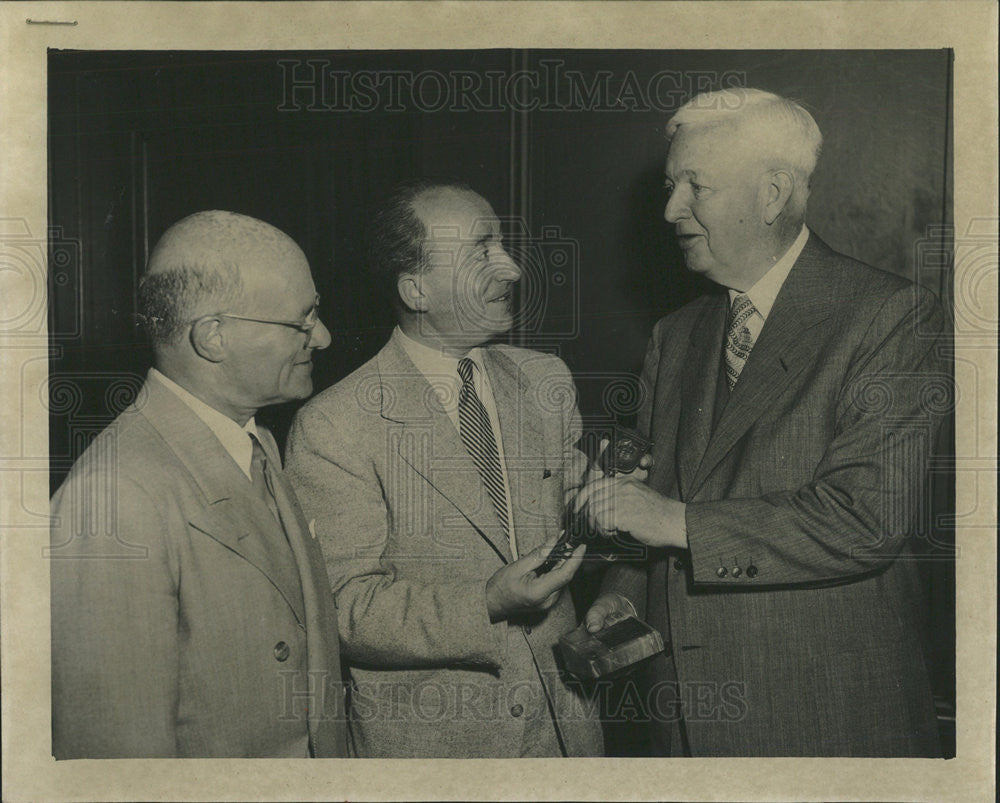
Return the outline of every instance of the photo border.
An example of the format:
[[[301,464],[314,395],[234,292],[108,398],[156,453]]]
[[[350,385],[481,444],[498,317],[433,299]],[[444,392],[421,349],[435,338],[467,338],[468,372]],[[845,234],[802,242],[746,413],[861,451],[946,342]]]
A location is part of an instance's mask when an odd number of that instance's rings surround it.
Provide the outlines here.
[[[50,752],[48,567],[41,550],[47,539],[48,479],[48,420],[41,398],[49,346],[43,324],[37,335],[14,337],[0,328],[0,519],[0,608],[2,623],[3,800],[468,800],[719,800],[987,800],[994,777],[996,614],[996,250],[992,262],[956,263],[956,308],[964,303],[962,287],[993,291],[983,332],[956,338],[957,422],[957,629],[957,758],[950,760],[898,759],[538,759],[513,765],[507,760],[122,760],[53,761]],[[484,48],[825,49],[954,48],[955,237],[980,236],[997,244],[997,6],[991,2],[551,2],[514,2],[434,2],[176,3],[170,2],[6,3],[0,9],[0,119],[4,128],[0,162],[0,219],[22,221],[29,236],[45,238],[47,230],[47,49],[196,50]],[[8,310],[31,301],[13,296],[0,302]]]

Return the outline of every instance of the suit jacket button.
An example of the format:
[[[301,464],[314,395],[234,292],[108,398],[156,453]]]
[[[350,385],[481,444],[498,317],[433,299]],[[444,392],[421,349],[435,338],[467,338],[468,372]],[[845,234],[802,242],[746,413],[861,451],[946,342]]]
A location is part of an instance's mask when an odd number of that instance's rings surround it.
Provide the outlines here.
[[[731,573],[734,578],[737,578],[741,576],[742,572],[741,567],[737,566],[732,569]]]
[[[510,712],[513,717],[519,717],[523,715],[524,709],[521,704],[516,704],[510,708]]]
[[[747,567],[746,571],[747,577],[753,579],[758,575],[758,571],[757,567],[751,564]]]
[[[719,567],[716,572],[717,576],[720,578],[725,578],[728,573],[726,567]]]
[[[673,563],[673,568],[677,571],[684,571],[684,565],[683,561],[679,559],[675,559]]]
[[[289,657],[290,653],[290,648],[288,644],[283,641],[279,641],[275,646],[273,650],[273,654],[277,661],[282,662],[286,661]]]
[[[531,625],[527,624],[526,623],[523,627],[523,631],[526,635],[530,635],[532,633],[532,629]]]

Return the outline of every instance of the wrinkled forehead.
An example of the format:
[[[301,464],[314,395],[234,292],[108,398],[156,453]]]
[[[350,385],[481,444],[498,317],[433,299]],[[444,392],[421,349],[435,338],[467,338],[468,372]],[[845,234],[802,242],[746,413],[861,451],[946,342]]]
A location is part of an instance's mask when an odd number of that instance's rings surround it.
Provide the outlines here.
[[[427,238],[439,242],[476,240],[494,233],[499,229],[499,222],[491,205],[483,198],[474,192],[449,188],[440,188],[423,192],[413,202],[414,212],[424,225]]]

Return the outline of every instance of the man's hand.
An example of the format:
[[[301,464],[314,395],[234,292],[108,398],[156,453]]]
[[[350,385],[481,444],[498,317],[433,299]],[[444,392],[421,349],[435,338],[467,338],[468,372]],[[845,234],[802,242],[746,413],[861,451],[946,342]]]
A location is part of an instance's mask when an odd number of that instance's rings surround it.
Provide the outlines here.
[[[600,466],[602,456],[611,442],[607,439],[601,439],[596,459],[590,462],[580,484],[566,487],[564,491],[564,503],[566,507],[572,506],[575,496],[588,484],[605,476]],[[641,458],[637,467],[629,474],[620,474],[616,476],[628,476],[639,482],[645,482],[653,464],[652,454],[647,452]]]
[[[599,596],[588,611],[584,621],[588,632],[593,633],[635,614],[634,610],[626,598],[617,593],[606,593]]]
[[[487,606],[491,620],[495,622],[517,614],[549,609],[556,602],[559,592],[572,578],[579,567],[586,549],[585,545],[578,546],[569,558],[549,572],[540,576],[536,575],[535,569],[542,564],[558,539],[552,539],[545,544],[514,562],[503,567],[490,577],[486,585]]]
[[[687,548],[685,504],[662,495],[643,484],[646,472],[638,470],[629,475],[592,479],[581,489],[572,502],[574,512],[585,511],[593,528],[607,535],[616,531],[627,532],[635,539],[649,546]]]

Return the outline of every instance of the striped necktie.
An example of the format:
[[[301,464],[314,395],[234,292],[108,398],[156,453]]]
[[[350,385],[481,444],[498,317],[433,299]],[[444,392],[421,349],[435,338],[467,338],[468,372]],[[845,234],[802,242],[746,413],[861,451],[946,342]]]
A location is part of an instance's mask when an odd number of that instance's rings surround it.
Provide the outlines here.
[[[730,392],[732,392],[754,345],[754,338],[746,324],[756,310],[749,297],[745,294],[740,294],[734,297],[730,311],[725,344],[725,360],[726,378]]]
[[[474,362],[468,358],[463,358],[458,365],[458,372],[463,384],[460,390],[458,408],[461,440],[475,463],[481,478],[487,490],[498,519],[505,533],[510,539],[507,499],[496,439],[486,410],[476,392],[473,382]]]

